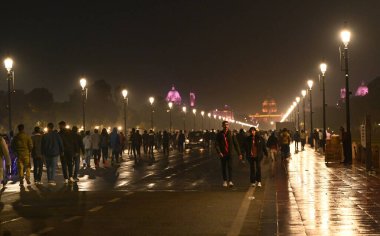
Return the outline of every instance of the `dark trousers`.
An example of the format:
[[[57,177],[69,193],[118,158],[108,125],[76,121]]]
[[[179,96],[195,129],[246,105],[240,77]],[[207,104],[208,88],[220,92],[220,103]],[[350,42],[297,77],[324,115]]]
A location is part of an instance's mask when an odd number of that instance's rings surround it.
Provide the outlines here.
[[[178,144],[178,151],[181,153],[184,151],[183,144],[184,143],[180,142]]]
[[[229,156],[225,156],[221,158],[220,157],[221,163],[222,172],[223,180],[226,181],[232,181],[232,158]]]
[[[147,155],[148,151],[148,144],[144,144],[143,146],[144,154]]]
[[[105,160],[108,160],[108,147],[102,147],[101,149],[103,161],[103,165],[105,162]]]
[[[73,161],[74,169],[74,173],[73,177],[76,178],[78,177],[78,175],[80,167],[80,155],[79,153],[75,155]]]
[[[73,177],[73,155],[69,154],[63,154],[65,155],[60,157],[64,179],[69,179],[67,178]]]
[[[41,181],[42,174],[43,168],[43,162],[42,158],[34,157],[33,156],[33,160],[34,170],[33,168],[34,180],[37,181]]]
[[[138,156],[140,160],[141,156],[141,145],[136,144],[132,144],[133,155],[134,157],[134,162],[136,163],[138,162],[137,157]]]
[[[256,158],[248,157],[247,156],[248,163],[249,161],[250,169],[250,181],[251,183],[255,183],[255,181],[260,182],[261,182],[261,158],[255,157]]]
[[[93,149],[92,152],[94,158],[94,162],[96,166],[99,166],[99,162],[101,157],[100,150],[101,149]]]
[[[169,143],[163,143],[163,154],[165,155],[169,155]]]
[[[306,139],[301,139],[301,144],[302,150],[304,150],[305,142],[306,144]]]

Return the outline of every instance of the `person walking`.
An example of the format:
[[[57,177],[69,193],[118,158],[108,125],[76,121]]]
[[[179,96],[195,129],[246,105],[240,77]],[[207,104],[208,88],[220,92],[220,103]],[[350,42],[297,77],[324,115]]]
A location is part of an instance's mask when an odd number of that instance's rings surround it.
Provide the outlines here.
[[[56,185],[55,179],[55,175],[58,158],[58,157],[63,156],[64,152],[64,148],[62,140],[60,136],[57,132],[53,130],[55,128],[54,127],[53,123],[48,123],[47,128],[47,133],[42,136],[41,145],[41,152],[44,157],[45,157],[47,172],[48,185]]]
[[[295,145],[295,154],[297,154],[299,150],[298,150],[300,139],[300,134],[298,130],[296,130],[295,134],[294,132],[293,138]]]
[[[341,135],[342,144],[343,148],[343,154],[344,158],[343,163],[346,165],[351,165],[352,163],[352,159],[350,159],[349,154],[350,148],[353,148],[350,145],[349,141],[349,137],[348,134],[343,127],[340,127]]]
[[[91,136],[92,156],[93,155],[95,166],[97,168],[99,168],[99,164],[101,155],[100,150],[100,137],[98,129],[94,129],[94,133]]]
[[[170,133],[165,130],[164,129],[162,138],[163,154],[165,156],[169,156],[170,139]]]
[[[238,155],[240,160],[242,159],[241,151],[240,150],[239,145],[236,138],[229,129],[229,123],[223,120],[222,125],[223,130],[218,133],[216,139],[216,151],[219,156],[221,163],[222,172],[223,180],[223,187],[234,186],[232,179],[232,151],[234,148]]]
[[[242,152],[242,155],[244,155],[245,150],[244,146],[245,147],[246,138],[247,138],[246,134],[243,129],[240,129],[238,134],[236,136],[237,140],[239,144],[239,147]]]
[[[73,126],[72,128],[72,132],[74,137],[74,139],[77,144],[75,145],[74,156],[73,164],[74,166],[74,171],[73,178],[75,182],[78,182],[79,180],[78,176],[79,172],[80,164],[80,158],[81,152],[83,157],[84,157],[85,153],[83,142],[81,135],[78,133],[78,129],[77,126]]]
[[[43,159],[41,147],[42,137],[42,133],[40,129],[40,127],[36,126],[33,133],[31,138],[32,140],[32,147],[33,145],[32,151],[33,167],[34,165],[33,171],[35,184],[37,185],[41,184],[41,180],[43,169]]]
[[[178,151],[179,153],[183,153],[184,151],[185,135],[181,129],[178,136]]]
[[[155,158],[154,157],[154,151],[155,139],[155,135],[153,130],[150,130],[149,132],[149,136],[148,143],[149,141],[148,154],[150,162],[150,163],[154,162]]]
[[[31,184],[30,179],[30,173],[31,167],[30,162],[30,158],[33,146],[31,137],[25,133],[24,128],[25,128],[23,124],[19,124],[17,128],[18,128],[18,132],[12,141],[11,146],[14,151],[15,152],[18,159],[17,160],[17,166],[19,174],[20,186],[23,186],[24,182],[24,174],[27,184],[29,185]]]
[[[85,153],[84,158],[85,156],[85,165],[86,169],[87,169],[91,168],[91,164],[92,150],[92,144],[91,135],[90,131],[86,131],[85,133],[85,137],[83,138],[83,142]]]
[[[285,127],[280,134],[280,138],[281,142],[280,141],[281,147],[281,153],[282,159],[283,161],[290,157],[290,145],[289,147],[291,140],[290,135],[287,129]]]
[[[252,187],[257,186],[257,187],[261,187],[261,162],[264,156],[268,156],[267,150],[266,147],[265,140],[257,131],[255,127],[251,127],[249,130],[250,135],[246,138],[245,147],[246,156],[248,163],[249,161],[250,169],[250,182]]]
[[[304,130],[301,130],[300,136],[301,144],[301,151],[302,151],[306,150],[304,148],[306,143],[306,139],[307,135]]]
[[[120,139],[120,137],[117,131],[117,129],[118,128],[114,127],[110,135],[110,145],[112,152],[112,163],[113,165],[119,162],[119,154],[121,146]]]
[[[100,145],[103,162],[103,165],[105,166],[109,165],[106,163],[108,160],[109,154],[108,149],[109,151],[109,135],[106,129],[104,127],[101,132],[100,139]]]
[[[1,183],[3,186],[4,189],[8,181],[7,180],[6,176],[11,170],[11,160],[9,152],[8,146],[4,138],[0,136],[0,162],[1,160],[0,169],[0,179]],[[5,168],[3,166],[4,160],[5,162]],[[3,170],[5,169],[5,171]]]
[[[142,133],[142,138],[143,146],[144,154],[146,157],[148,153],[148,149],[149,143],[148,145],[149,136],[147,130],[144,130],[143,135]]]
[[[72,184],[74,182],[73,175],[73,166],[75,151],[77,149],[76,145],[77,145],[76,139],[72,131],[66,128],[66,123],[65,121],[61,121],[60,123],[59,121],[59,130],[60,128],[59,134],[62,140],[64,148],[64,152],[60,159],[61,160],[62,170],[64,178],[64,184],[68,184],[69,180]]]
[[[271,172],[273,177],[275,173],[275,165],[277,158],[276,158],[278,154],[279,146],[279,142],[277,137],[276,136],[275,131],[273,131],[269,137],[267,142],[267,146],[269,150],[270,156],[272,161]]]

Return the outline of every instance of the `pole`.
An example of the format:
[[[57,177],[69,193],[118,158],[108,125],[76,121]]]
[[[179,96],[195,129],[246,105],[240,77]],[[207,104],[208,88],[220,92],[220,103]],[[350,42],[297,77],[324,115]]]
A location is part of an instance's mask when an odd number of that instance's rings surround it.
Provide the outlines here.
[[[196,115],[194,113],[193,122],[193,130],[195,131],[196,126],[194,125],[196,124],[195,121]]]
[[[13,79],[12,75],[12,71],[9,71],[8,74],[7,78],[8,82],[8,109],[9,129],[10,135],[12,132],[12,121],[11,104],[11,96],[12,92],[11,87],[11,83]]]
[[[299,111],[300,113],[299,105],[299,101],[297,104],[297,128],[299,132],[300,130],[300,122],[299,119],[300,121]]]
[[[306,131],[306,118],[305,103],[305,97],[303,97],[303,129],[305,133]]]
[[[204,116],[202,116],[202,122],[201,126],[202,128],[202,132],[204,129]]]
[[[127,121],[127,116],[126,112],[127,108],[126,110],[127,106],[127,98],[124,98],[124,135],[127,135],[127,125],[126,127]]]
[[[311,147],[314,147],[313,138],[313,122],[312,115],[313,117],[312,102],[312,91],[313,90],[309,89],[309,93],[310,97],[309,96],[310,106],[310,131],[311,143]]]
[[[151,106],[151,128],[153,131],[154,126],[153,115],[154,110],[153,112],[153,103]]]
[[[323,105],[322,103],[323,107],[323,153],[325,153],[326,141],[326,109],[325,92],[325,76],[323,73],[322,77],[323,93]]]
[[[83,120],[83,131],[86,131],[85,124],[85,104],[86,94],[85,89],[82,89],[82,110],[83,118],[82,116]]]
[[[170,120],[169,123],[169,131],[171,134],[172,128],[172,119],[171,110],[170,108],[169,115]]]
[[[184,133],[186,129],[186,112],[184,112],[183,121]]]
[[[351,164],[352,162],[352,144],[351,131],[350,126],[351,128],[350,121],[350,102],[349,98],[350,94],[349,87],[349,81],[348,54],[348,48],[346,45],[344,49],[345,65],[345,72],[346,92],[345,100],[346,104],[346,122],[347,128],[346,126],[347,131],[349,148],[348,147],[347,154],[347,160],[348,164]]]

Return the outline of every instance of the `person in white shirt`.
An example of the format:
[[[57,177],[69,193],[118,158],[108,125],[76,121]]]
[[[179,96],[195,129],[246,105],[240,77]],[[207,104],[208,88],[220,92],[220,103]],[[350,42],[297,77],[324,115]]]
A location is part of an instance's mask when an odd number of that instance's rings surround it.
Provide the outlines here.
[[[90,133],[90,131],[86,131],[85,136],[83,139],[83,143],[85,151],[85,160],[84,167],[89,168],[91,168],[90,162],[92,154],[92,141]]]

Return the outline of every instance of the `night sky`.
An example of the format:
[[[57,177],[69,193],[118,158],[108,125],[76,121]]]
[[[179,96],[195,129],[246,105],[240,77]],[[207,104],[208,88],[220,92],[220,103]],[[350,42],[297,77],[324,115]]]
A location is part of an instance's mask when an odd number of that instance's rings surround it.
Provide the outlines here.
[[[28,4],[1,4],[0,24],[1,28],[0,53],[1,57],[11,56],[15,60],[16,88],[28,91],[35,87],[45,87],[54,92],[55,101],[65,101],[74,88],[79,87],[79,78],[84,75],[90,80],[106,79],[112,86],[123,85],[128,88],[131,105],[141,105],[151,95],[165,95],[173,83],[187,101],[190,90],[197,94],[197,103],[205,108],[216,108],[228,103],[239,112],[252,113],[259,110],[261,101],[269,95],[275,98],[284,112],[290,103],[306,85],[306,79],[312,78],[318,81],[319,64],[324,57],[328,64],[327,79],[327,103],[333,106],[339,95],[339,89],[344,86],[344,76],[340,69],[338,48],[340,43],[339,33],[346,20],[352,33],[350,48],[351,88],[357,88],[362,80],[368,82],[380,74],[380,1],[204,1],[189,0],[185,1],[138,1],[124,1],[119,4],[111,2],[96,3],[79,1],[74,4],[64,4],[60,1],[50,1],[42,4],[35,2]],[[0,70],[4,78],[0,83],[0,90],[6,90],[5,69]],[[318,104],[321,93],[317,84],[314,101]]]

